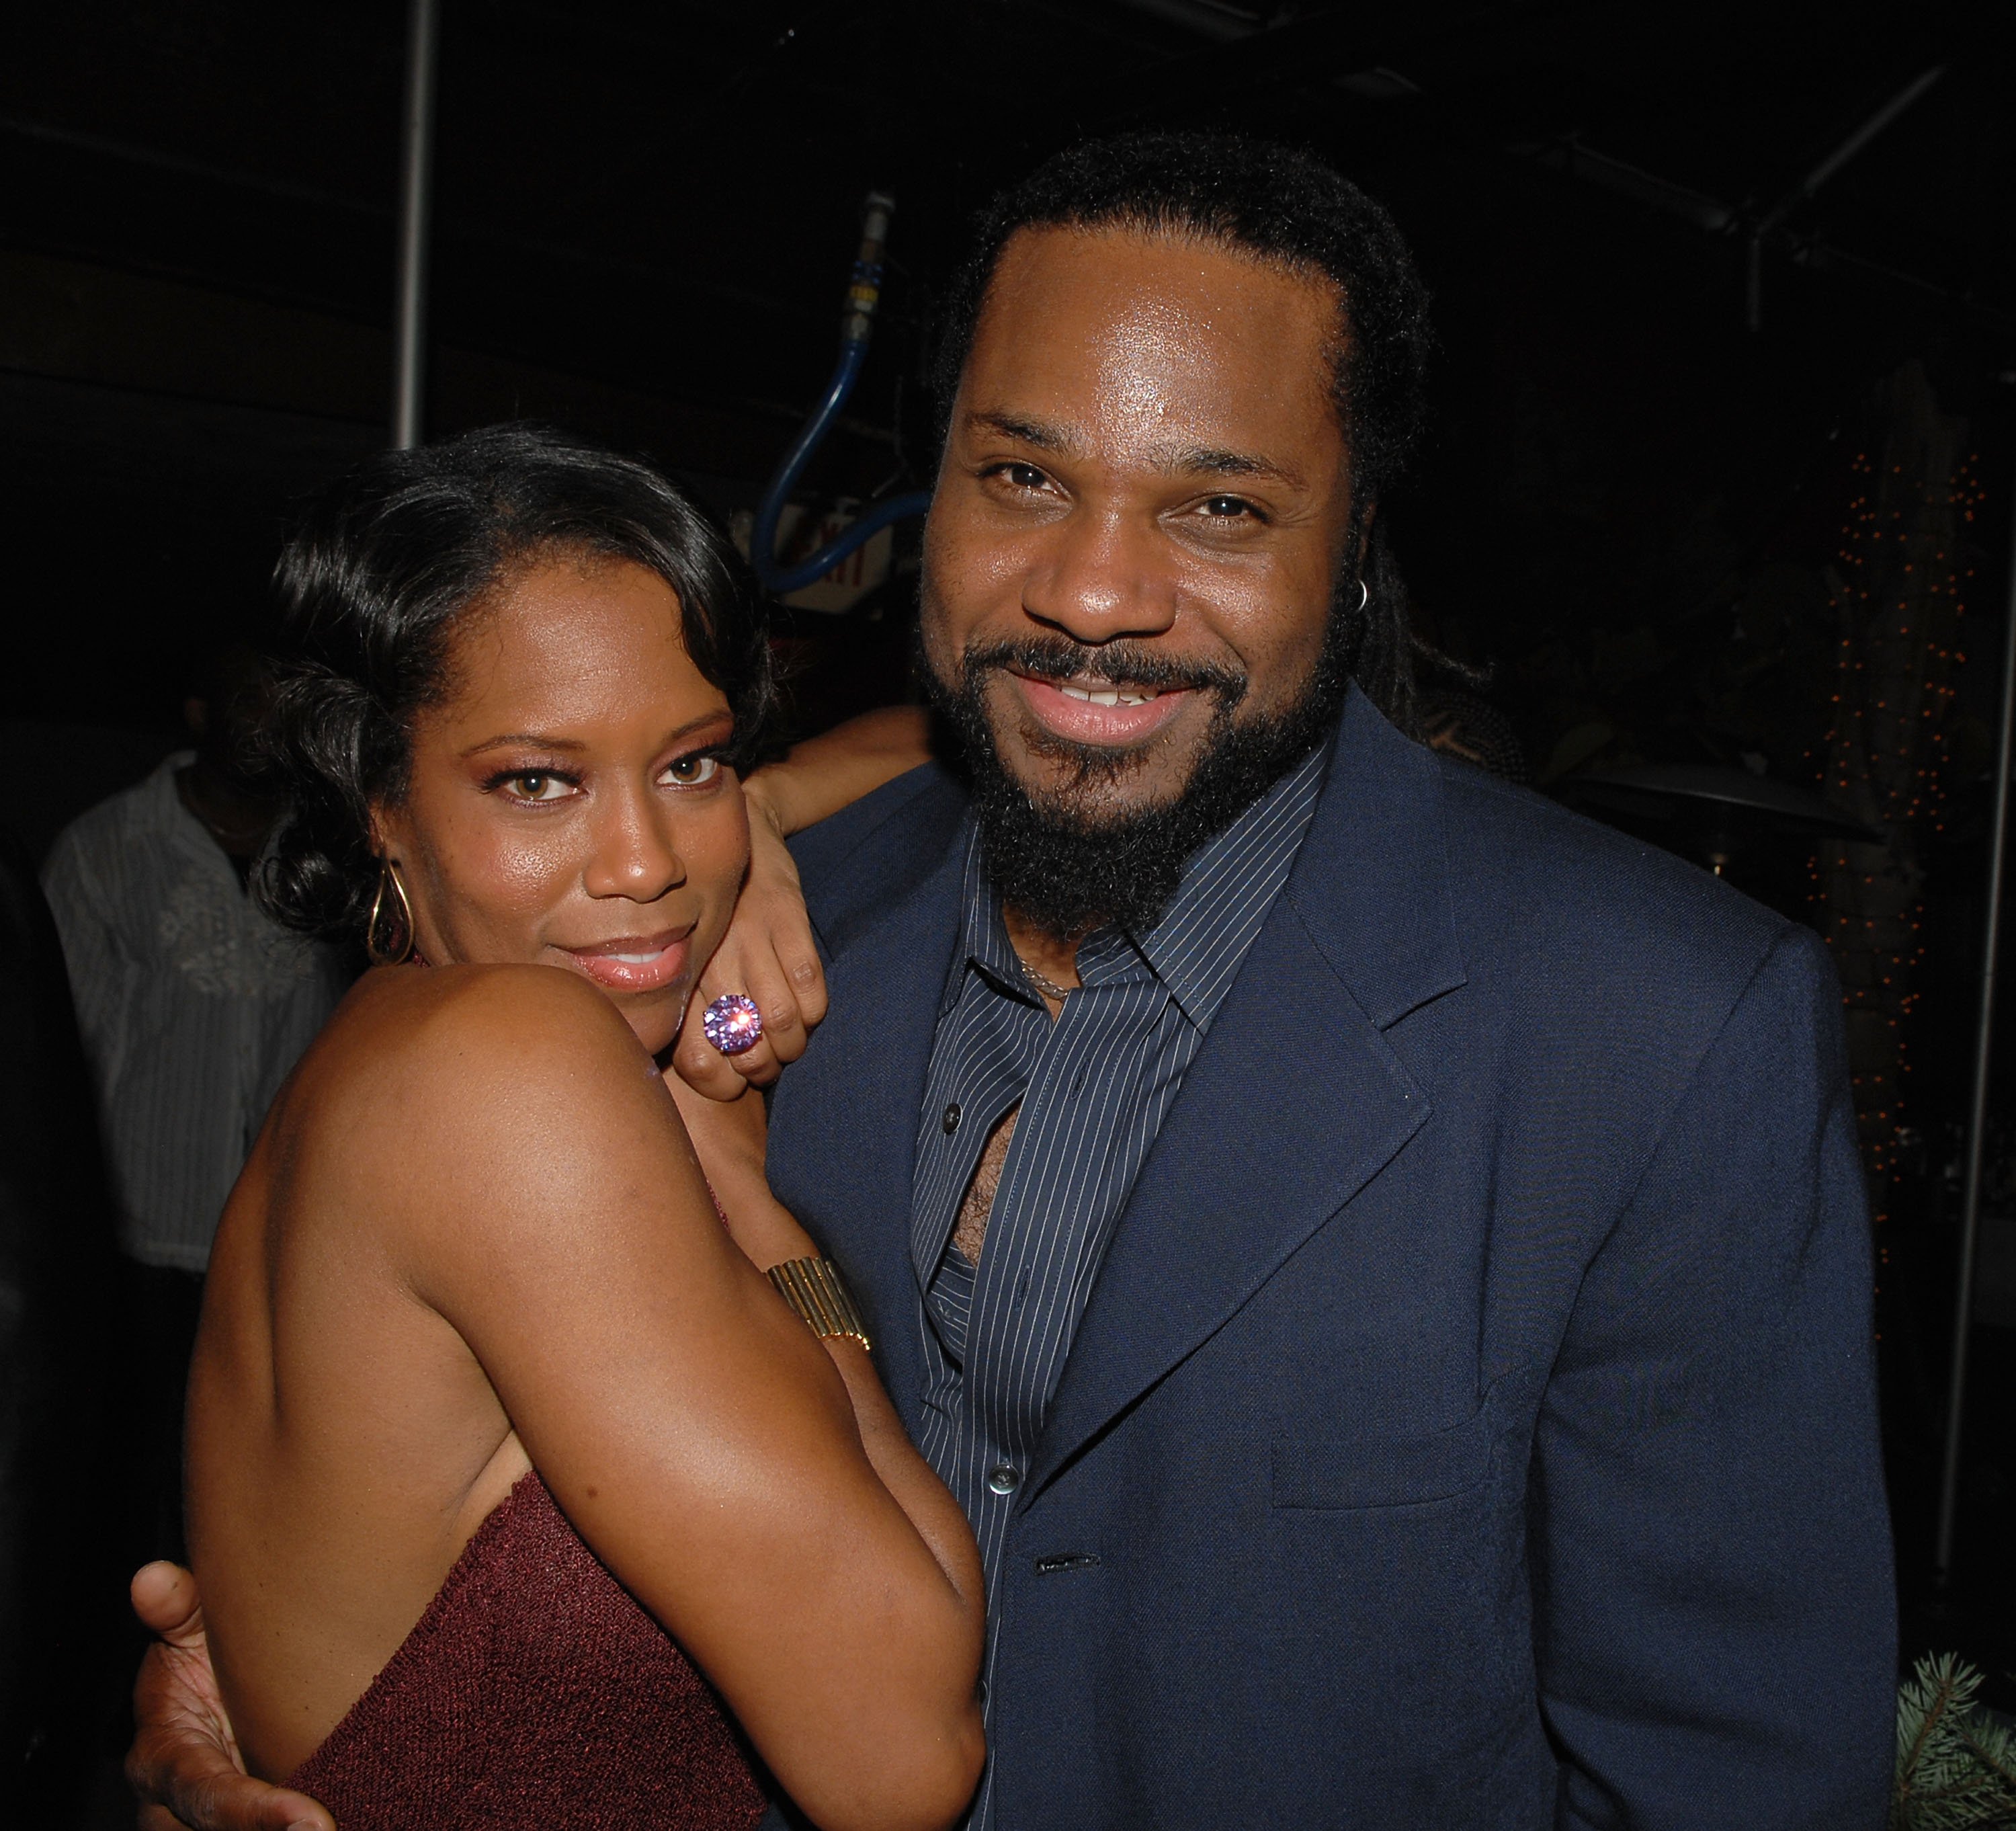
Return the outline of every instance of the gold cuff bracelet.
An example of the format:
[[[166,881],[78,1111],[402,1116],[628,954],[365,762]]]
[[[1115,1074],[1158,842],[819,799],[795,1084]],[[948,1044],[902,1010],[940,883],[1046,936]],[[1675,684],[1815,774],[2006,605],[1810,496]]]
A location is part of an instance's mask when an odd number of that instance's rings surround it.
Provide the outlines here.
[[[784,1299],[820,1339],[847,1337],[856,1340],[865,1350],[872,1348],[862,1318],[836,1265],[823,1257],[805,1257],[772,1266],[765,1274]]]

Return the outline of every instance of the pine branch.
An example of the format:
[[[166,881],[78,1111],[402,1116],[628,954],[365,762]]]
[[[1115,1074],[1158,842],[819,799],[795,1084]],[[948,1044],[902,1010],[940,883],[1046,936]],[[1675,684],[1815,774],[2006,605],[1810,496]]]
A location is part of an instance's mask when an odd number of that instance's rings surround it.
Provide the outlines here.
[[[1964,1708],[1967,1679],[1956,1670],[1957,1661],[1951,1654],[1921,1658],[1910,1679],[1900,1689],[1898,1725],[1899,1750],[1892,1822],[1900,1828],[1911,1822],[1910,1802],[1929,1750],[1934,1747],[1945,1717],[1957,1700]]]
[[[2012,1809],[2016,1809],[2016,1737],[1998,1725],[1977,1720],[1956,1724],[1957,1737],[1975,1760],[1990,1772],[2001,1787],[2009,1792]]]
[[[1982,1674],[1951,1655],[1923,1657],[1899,1690],[1897,1728],[1897,1765],[1890,1818],[1892,1831],[2016,1831],[2016,1735],[1974,1705]]]

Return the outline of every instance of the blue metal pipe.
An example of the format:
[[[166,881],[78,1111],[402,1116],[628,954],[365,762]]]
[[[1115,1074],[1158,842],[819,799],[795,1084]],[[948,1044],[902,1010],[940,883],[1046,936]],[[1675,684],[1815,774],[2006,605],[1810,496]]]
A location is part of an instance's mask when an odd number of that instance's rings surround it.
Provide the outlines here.
[[[781,597],[805,588],[819,579],[886,526],[928,509],[929,492],[911,492],[873,504],[830,543],[794,566],[782,567],[775,558],[777,532],[783,510],[801,474],[851,395],[866,356],[882,279],[882,254],[894,200],[880,193],[870,193],[865,207],[862,245],[850,278],[840,359],[820,403],[803,427],[771,481],[758,506],[752,531],[751,557],[759,579],[767,589]]]
[[[929,492],[918,491],[873,503],[833,540],[807,560],[793,568],[758,567],[758,575],[767,589],[781,597],[804,589],[817,581],[884,528],[900,520],[926,514],[932,499]]]

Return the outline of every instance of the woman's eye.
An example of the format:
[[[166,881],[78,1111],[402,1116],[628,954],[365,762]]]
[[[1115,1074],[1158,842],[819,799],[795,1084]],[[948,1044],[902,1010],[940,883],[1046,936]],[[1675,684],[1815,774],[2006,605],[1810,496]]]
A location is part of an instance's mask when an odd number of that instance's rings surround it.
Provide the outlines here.
[[[528,772],[507,779],[507,784],[519,799],[531,802],[549,802],[564,798],[571,785],[558,775],[540,772]]]
[[[720,759],[711,755],[695,755],[677,759],[667,766],[665,775],[680,786],[699,786],[713,780],[720,769]]]

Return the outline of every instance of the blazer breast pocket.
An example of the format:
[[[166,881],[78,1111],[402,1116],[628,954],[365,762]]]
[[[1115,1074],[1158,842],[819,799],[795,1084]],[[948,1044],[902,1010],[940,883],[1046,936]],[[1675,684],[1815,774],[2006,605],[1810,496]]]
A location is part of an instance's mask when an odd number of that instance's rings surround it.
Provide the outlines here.
[[[1486,1407],[1452,1428],[1417,1434],[1330,1429],[1277,1436],[1273,1454],[1272,1505],[1277,1510],[1367,1510],[1420,1505],[1459,1497],[1482,1485],[1489,1472],[1492,1438],[1490,1411]]]

